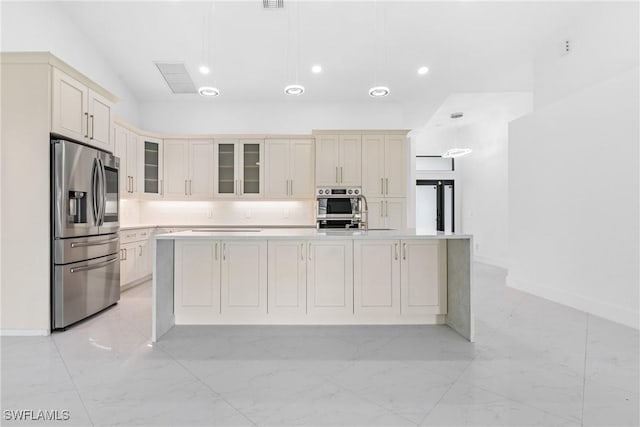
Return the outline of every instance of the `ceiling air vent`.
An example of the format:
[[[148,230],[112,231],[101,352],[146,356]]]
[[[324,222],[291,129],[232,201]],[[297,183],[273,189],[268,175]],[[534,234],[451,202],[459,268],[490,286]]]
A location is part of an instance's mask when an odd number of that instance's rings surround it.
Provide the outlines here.
[[[197,93],[197,90],[183,63],[179,62],[163,63],[159,62],[155,62],[155,64],[167,83],[172,92],[176,94],[186,94]]]
[[[463,116],[463,112],[453,112],[455,113],[451,113],[450,118],[453,119],[462,118]]]
[[[266,9],[280,9],[284,8],[284,5],[283,1],[285,0],[263,0],[263,8]]]

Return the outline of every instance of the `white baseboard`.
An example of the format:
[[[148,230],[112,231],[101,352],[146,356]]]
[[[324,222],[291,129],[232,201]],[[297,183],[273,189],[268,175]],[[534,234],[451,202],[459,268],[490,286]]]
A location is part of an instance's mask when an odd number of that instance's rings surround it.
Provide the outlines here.
[[[508,270],[508,266],[506,260],[499,259],[495,258],[482,256],[478,255],[474,255],[474,261],[495,266],[498,267]]]
[[[640,314],[631,310],[611,304],[589,298],[573,293],[558,289],[548,287],[541,284],[507,275],[506,282],[507,286],[577,309],[636,329],[640,329]]]
[[[32,330],[10,329],[0,329],[0,336],[46,336],[50,335],[50,330]]]

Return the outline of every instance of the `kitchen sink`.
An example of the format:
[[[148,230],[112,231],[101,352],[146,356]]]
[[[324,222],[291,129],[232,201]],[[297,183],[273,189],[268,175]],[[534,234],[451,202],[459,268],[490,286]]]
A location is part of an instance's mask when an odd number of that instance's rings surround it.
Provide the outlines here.
[[[192,232],[260,232],[263,230],[259,229],[193,229]]]

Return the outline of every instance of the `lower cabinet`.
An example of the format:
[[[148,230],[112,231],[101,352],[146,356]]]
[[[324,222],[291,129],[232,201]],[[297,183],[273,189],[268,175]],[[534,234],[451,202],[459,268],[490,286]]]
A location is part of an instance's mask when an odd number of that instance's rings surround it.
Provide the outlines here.
[[[231,240],[222,242],[221,279],[221,314],[226,315],[241,315],[246,316],[267,314],[267,240]]]
[[[308,241],[307,246],[308,257],[307,268],[307,313],[311,315],[323,315],[344,316],[353,314],[353,240],[320,240]]]
[[[379,240],[373,241],[361,240],[354,242],[354,314],[359,315],[400,315],[400,242],[396,240]]]
[[[151,235],[152,233],[150,229],[144,229],[142,230],[126,231],[122,232],[121,240],[120,259],[121,264],[120,273],[120,286],[123,288],[149,278],[152,273],[152,252]]]
[[[305,241],[277,240],[268,242],[268,315],[284,316],[302,316],[306,315],[307,301],[307,245]]]
[[[215,241],[204,241],[176,240],[175,245],[174,299],[174,312],[176,324],[203,324],[210,323],[212,319],[220,317],[221,265],[219,251],[221,242]]]
[[[401,270],[400,274],[401,280],[401,311],[403,315],[447,314],[446,286],[447,280],[446,240],[409,240],[401,242]]]
[[[447,310],[446,287],[446,240],[363,240],[337,239],[299,240],[177,240],[175,244],[175,315],[177,324],[308,323],[386,323],[393,324],[412,323],[417,324],[442,322]]]

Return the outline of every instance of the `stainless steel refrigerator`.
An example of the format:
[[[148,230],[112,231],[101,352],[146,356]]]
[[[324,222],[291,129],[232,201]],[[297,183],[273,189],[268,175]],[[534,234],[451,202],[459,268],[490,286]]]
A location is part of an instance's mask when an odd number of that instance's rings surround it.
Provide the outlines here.
[[[439,231],[451,233],[455,231],[454,226],[454,184],[453,180],[416,180],[416,229],[426,232],[434,232]]]
[[[70,141],[51,139],[51,199],[52,237],[51,241],[52,265],[52,287],[51,291],[52,317],[52,329],[63,329],[116,303],[120,297],[119,184],[119,159],[109,153]]]

